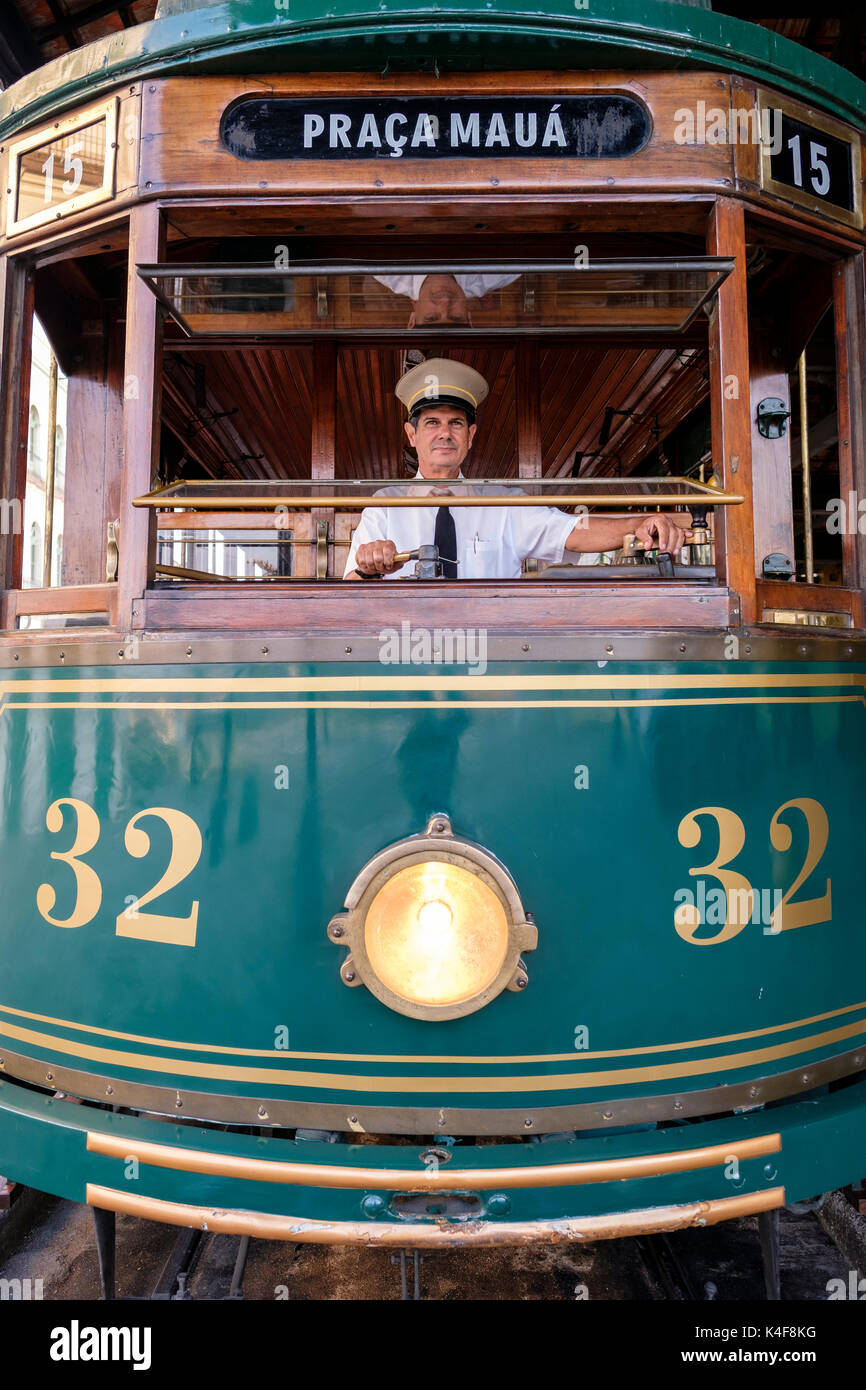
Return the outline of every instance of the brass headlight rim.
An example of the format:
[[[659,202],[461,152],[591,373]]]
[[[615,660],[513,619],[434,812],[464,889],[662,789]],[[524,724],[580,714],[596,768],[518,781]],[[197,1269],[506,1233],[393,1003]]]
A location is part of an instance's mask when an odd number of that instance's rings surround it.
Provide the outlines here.
[[[439,815],[432,818],[425,833],[407,837],[388,846],[372,858],[359,872],[346,895],[345,907],[349,912],[356,908],[372,880],[397,860],[403,868],[408,855],[417,852],[439,859],[450,854],[456,855],[455,859],[444,861],[458,863],[469,861],[496,881],[508,913],[516,920],[524,916],[522,904],[515,882],[503,864],[488,850],[474,842],[454,835],[447,815]],[[432,827],[442,825],[442,829],[434,832]],[[449,845],[460,846],[456,849],[448,849]]]
[[[334,917],[328,927],[329,939],[350,950],[341,967],[341,976],[347,985],[363,985],[386,1006],[402,1015],[432,1021],[446,1021],[476,1012],[509,987],[523,989],[528,977],[520,955],[536,946],[537,930],[532,922],[527,920],[517,888],[505,866],[481,846],[453,835],[447,816],[434,816],[425,834],[409,837],[386,848],[368,862],[358,874],[346,897],[346,912]],[[377,894],[397,873],[418,863],[441,862],[470,871],[494,893],[504,909],[508,930],[508,943],[501,967],[493,980],[480,992],[462,1001],[439,1005],[414,1002],[395,992],[377,976],[366,951],[365,929],[368,910]],[[433,826],[444,828],[431,833]]]

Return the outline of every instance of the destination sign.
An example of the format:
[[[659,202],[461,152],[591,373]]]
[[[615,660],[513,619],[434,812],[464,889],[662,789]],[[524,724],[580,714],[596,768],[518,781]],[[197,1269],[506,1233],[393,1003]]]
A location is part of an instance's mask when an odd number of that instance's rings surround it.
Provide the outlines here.
[[[767,190],[812,209],[825,208],[828,214],[858,226],[862,225],[862,203],[859,182],[859,143],[839,123],[828,120],[819,123],[802,119],[791,110],[766,95],[762,103],[768,134],[763,140],[762,157],[762,186]]]
[[[605,159],[633,156],[649,141],[652,126],[647,108],[632,96],[616,95],[559,98],[462,97],[453,99],[428,97],[316,99],[247,97],[233,104],[221,118],[221,141],[232,154],[246,160],[345,160],[554,158]]]

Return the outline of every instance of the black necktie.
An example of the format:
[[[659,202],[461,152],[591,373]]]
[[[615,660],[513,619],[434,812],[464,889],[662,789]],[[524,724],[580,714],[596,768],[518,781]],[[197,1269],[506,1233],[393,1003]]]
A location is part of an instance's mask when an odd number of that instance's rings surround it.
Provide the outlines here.
[[[457,565],[456,558],[457,544],[455,523],[448,506],[439,506],[436,518],[434,536],[434,544],[438,549],[443,566],[443,577],[450,579],[457,579]]]

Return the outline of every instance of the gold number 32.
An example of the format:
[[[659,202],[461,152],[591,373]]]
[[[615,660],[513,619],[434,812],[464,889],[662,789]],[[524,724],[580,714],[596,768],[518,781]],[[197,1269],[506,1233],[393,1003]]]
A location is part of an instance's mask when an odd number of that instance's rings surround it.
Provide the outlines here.
[[[174,808],[155,807],[140,811],[127,823],[124,839],[126,850],[136,858],[144,858],[150,850],[150,837],[137,823],[145,817],[158,817],[168,826],[171,837],[171,853],[169,863],[159,882],[116,918],[116,935],[163,943],[195,947],[199,902],[194,900],[189,916],[181,917],[141,912],[141,908],[181,883],[196,867],[202,853],[202,835],[192,817]],[[84,926],[94,919],[102,903],[102,884],[95,870],[80,858],[95,847],[100,833],[100,823],[96,811],[86,803],[74,798],[60,798],[49,807],[46,816],[46,826],[51,833],[59,833],[63,827],[63,806],[69,806],[76,814],[75,838],[69,851],[51,851],[51,858],[67,864],[75,875],[76,898],[72,911],[64,920],[51,915],[56,901],[56,889],[46,882],[39,886],[36,897],[37,909],[46,921],[58,927],[73,928]]]
[[[700,843],[702,832],[696,817],[703,815],[714,817],[718,825],[719,847],[717,855],[709,864],[689,869],[690,877],[712,874],[724,888],[728,906],[726,921],[716,936],[703,938],[695,936],[701,922],[699,910],[694,904],[681,904],[674,914],[675,931],[685,940],[696,945],[716,944],[735,937],[751,919],[754,893],[749,881],[740,873],[728,867],[745,846],[746,832],[742,819],[728,808],[707,806],[689,812],[678,825],[678,840],[683,847],[694,848]],[[826,892],[820,897],[792,902],[794,893],[803,885],[819,864],[829,840],[829,821],[824,807],[813,798],[796,798],[776,809],[770,824],[770,843],[775,850],[784,852],[790,849],[793,837],[790,826],[781,819],[786,812],[799,811],[807,822],[808,840],[804,864],[771,917],[770,929],[773,933],[832,920],[831,879],[826,879]]]

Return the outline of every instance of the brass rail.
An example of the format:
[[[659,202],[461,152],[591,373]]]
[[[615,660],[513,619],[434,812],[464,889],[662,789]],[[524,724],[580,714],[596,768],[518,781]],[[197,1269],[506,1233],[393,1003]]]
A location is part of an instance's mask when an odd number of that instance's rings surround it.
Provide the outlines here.
[[[203,1151],[114,1136],[92,1131],[87,1134],[87,1151],[126,1160],[131,1156],[148,1165],[182,1171],[254,1181],[354,1190],[437,1191],[545,1188],[627,1180],[684,1172],[725,1164],[733,1153],[740,1161],[780,1152],[782,1145],[779,1133],[690,1150],[599,1161],[491,1168],[385,1169],[292,1161],[288,1162]]]
[[[150,494],[134,499],[133,506],[167,510],[170,506],[194,511],[213,510],[251,510],[272,511],[277,508],[303,510],[315,507],[359,510],[366,506],[395,507],[441,507],[442,495],[384,495],[281,496],[252,498],[227,496],[167,499],[164,493],[158,496]],[[584,506],[641,508],[649,513],[656,506],[735,505],[743,504],[744,496],[719,490],[706,494],[633,494],[603,496],[580,492],[548,497],[522,494],[514,496],[481,494],[467,495],[449,494],[447,507],[558,506]]]
[[[236,577],[220,575],[212,572],[179,566],[155,564],[155,573],[181,579],[202,580],[215,583],[228,583],[239,582]],[[245,577],[241,577],[240,582],[250,582]]]
[[[805,348],[798,359],[798,373],[799,395],[802,484],[806,583],[814,583],[814,547],[812,517],[811,471],[809,447],[806,351]]]
[[[691,1227],[702,1227],[779,1208],[785,1204],[785,1188],[777,1187],[733,1197],[592,1216],[524,1221],[421,1222],[329,1221],[245,1210],[217,1209],[163,1200],[87,1183],[86,1200],[89,1206],[179,1226],[223,1233],[328,1245],[359,1245],[367,1247],[430,1248],[576,1243],[665,1232]]]

